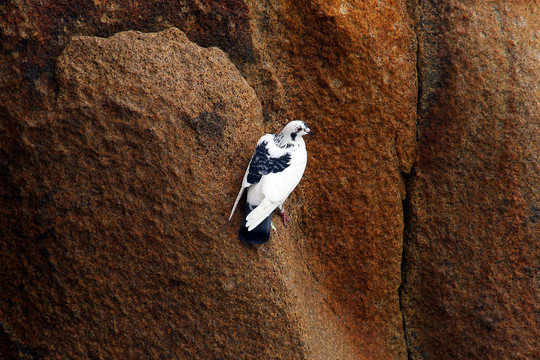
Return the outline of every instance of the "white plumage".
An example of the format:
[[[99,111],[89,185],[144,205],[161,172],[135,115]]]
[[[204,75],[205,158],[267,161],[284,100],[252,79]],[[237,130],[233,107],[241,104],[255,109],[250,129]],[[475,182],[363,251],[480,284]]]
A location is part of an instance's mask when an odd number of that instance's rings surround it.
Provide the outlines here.
[[[242,186],[236,199],[229,220],[230,220],[239,201],[245,189],[247,189],[247,196],[245,217],[240,230],[239,235],[244,242],[258,244],[265,242],[269,239],[272,212],[277,208],[281,209],[285,222],[286,216],[281,206],[302,178],[307,162],[307,154],[303,135],[313,134],[303,121],[291,121],[279,134],[266,134],[260,138],[253,156],[249,164],[243,179]]]

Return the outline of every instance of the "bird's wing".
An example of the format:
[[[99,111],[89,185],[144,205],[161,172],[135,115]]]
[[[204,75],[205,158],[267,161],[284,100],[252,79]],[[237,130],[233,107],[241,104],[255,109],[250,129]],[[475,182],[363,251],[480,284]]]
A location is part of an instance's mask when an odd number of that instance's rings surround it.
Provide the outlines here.
[[[264,175],[261,177],[260,182],[263,199],[259,205],[246,216],[246,225],[249,231],[256,227],[263,221],[279,206],[284,202],[299,182],[303,174],[305,168],[307,157],[304,149],[296,149],[293,153],[293,150],[274,147],[269,147],[269,159],[266,164],[267,168]]]
[[[246,188],[242,186],[242,187],[239,192],[236,199],[230,215],[229,220],[230,221],[232,217],[236,207],[243,193]]]
[[[235,209],[245,189],[252,185],[259,183],[265,175],[282,171],[289,166],[291,157],[290,153],[280,151],[276,151],[277,146],[275,145],[272,134],[266,134],[259,140],[253,156],[249,164],[244,176],[241,189],[237,197],[230,216],[229,220],[231,219]]]
[[[294,152],[290,151],[283,153],[280,157],[276,157],[271,160],[274,164],[270,165],[272,170],[270,171],[261,178],[261,191],[264,198],[260,204],[246,217],[246,225],[249,230],[254,228],[270,215],[274,209],[282,204],[288,197],[300,181],[303,175],[307,161],[307,154],[304,147],[299,147]]]
[[[261,181],[261,191],[263,196],[278,204],[279,205],[284,202],[300,181],[303,175],[307,162],[307,153],[302,141],[300,144],[294,148],[287,151],[288,160],[288,166],[281,168],[275,167],[275,170],[265,176]]]
[[[281,171],[272,172],[263,176],[261,180],[263,200],[257,207],[250,212],[246,218],[246,225],[249,231],[256,227],[278,207],[285,201],[297,185],[302,177],[305,166],[305,162],[294,166],[289,166]]]
[[[244,178],[243,186],[249,186],[260,182],[263,176],[268,174],[282,171],[290,165],[291,154],[282,150],[279,151],[273,140],[273,135],[267,134],[260,139],[255,150],[255,153],[252,158],[249,165]]]
[[[264,197],[261,203],[246,216],[246,224],[249,232],[256,227],[262,222],[279,206],[285,201],[297,185],[302,177],[305,166],[305,162],[300,164],[297,166],[290,166],[281,171],[272,172],[263,176],[261,180],[262,188],[262,193]]]

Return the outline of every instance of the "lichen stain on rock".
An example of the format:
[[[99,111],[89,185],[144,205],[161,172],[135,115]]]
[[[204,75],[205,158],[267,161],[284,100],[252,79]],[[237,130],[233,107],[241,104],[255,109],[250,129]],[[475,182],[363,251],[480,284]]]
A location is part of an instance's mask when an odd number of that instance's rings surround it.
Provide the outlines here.
[[[197,117],[185,117],[184,120],[196,131],[199,142],[204,147],[208,142],[212,142],[219,146],[227,145],[223,136],[224,130],[227,126],[228,122],[226,117],[219,114],[224,107],[222,103],[218,102],[214,104],[212,111],[202,111]]]

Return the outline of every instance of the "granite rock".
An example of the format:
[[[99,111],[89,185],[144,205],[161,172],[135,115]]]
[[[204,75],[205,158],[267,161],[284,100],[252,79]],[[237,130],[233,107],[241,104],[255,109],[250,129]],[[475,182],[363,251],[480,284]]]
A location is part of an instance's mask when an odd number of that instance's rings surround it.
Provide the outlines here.
[[[59,85],[54,108],[39,118],[29,118],[23,126],[11,119],[10,124],[19,131],[5,176],[14,191],[4,204],[5,212],[14,216],[1,218],[7,236],[2,243],[2,253],[12,255],[3,261],[2,323],[6,352],[50,358],[136,358],[323,359],[336,355],[343,359],[356,358],[345,336],[340,335],[343,325],[330,310],[311,274],[302,267],[292,241],[299,231],[291,227],[288,237],[280,226],[272,246],[259,249],[241,244],[236,235],[238,223],[226,220],[253,148],[264,129],[261,105],[253,90],[223,52],[215,48],[204,49],[191,42],[180,30],[173,28],[160,33],[122,32],[108,38],[74,36],[58,58],[55,77]]]
[[[9,168],[19,195],[7,203],[24,214],[26,222],[15,216],[6,228],[13,235],[1,243],[13,256],[3,261],[4,273],[2,299],[2,322],[9,325],[8,336],[45,358],[256,358],[279,358],[280,351],[287,351],[291,358],[299,358],[298,336],[291,326],[284,299],[275,300],[270,294],[282,291],[282,285],[263,262],[257,262],[257,253],[234,241],[234,230],[225,222],[234,186],[248,156],[249,144],[255,143],[262,124],[261,106],[254,92],[223,52],[215,48],[204,49],[189,41],[183,33],[174,28],[160,33],[123,32],[106,39],[95,37],[73,37],[57,60],[56,76],[58,89],[56,105],[48,115],[24,126],[19,144],[24,165]]]
[[[537,359],[538,265],[539,153],[538,104],[538,8],[536,2],[324,1],[161,1],[76,1],[5,2],[0,5],[0,238],[0,358],[22,358],[341,359]],[[318,135],[307,140],[309,158],[305,177],[286,204],[293,221],[287,229],[277,222],[270,242],[258,248],[241,245],[236,236],[240,210],[229,223],[226,219],[257,138],[265,132],[276,132],[291,119],[303,119]]]
[[[404,359],[406,354],[397,289],[400,282],[403,183],[400,175],[413,165],[416,102],[415,37],[403,2],[279,2],[263,5],[257,2],[175,2],[151,1],[139,5],[128,2],[46,2],[3,5],[0,95],[6,116],[3,126],[2,153],[3,237],[2,250],[7,287],[2,300],[3,343],[22,354],[52,357],[112,357],[124,354],[136,357]],[[292,118],[303,119],[320,134],[307,144],[310,157],[305,179],[287,204],[294,221],[286,231],[278,225],[270,243],[258,251],[240,246],[235,235],[239,214],[229,223],[224,221],[257,137],[265,131],[277,131]],[[201,50],[175,31],[155,33],[175,25],[199,46],[217,46],[227,54],[230,64],[218,50]],[[255,92],[249,89],[232,64]]]
[[[490,3],[417,1],[415,14],[419,43],[420,85],[417,163],[408,184],[407,223],[402,301],[410,359],[535,359],[539,357],[538,333],[540,240],[539,210],[540,206],[540,109],[538,101],[540,74],[539,8],[537,3],[500,1]]]
[[[274,108],[276,116],[305,120],[317,135],[308,144],[308,164],[304,178],[292,199],[300,205],[298,216],[303,236],[296,240],[306,265],[323,288],[327,301],[346,327],[346,333],[363,359],[406,359],[407,353],[403,337],[403,327],[398,294],[401,278],[401,266],[403,222],[402,200],[405,196],[402,174],[409,171],[414,161],[416,108],[416,41],[405,3],[397,1],[369,2],[315,1],[305,2],[286,1],[263,7],[252,5],[255,31],[259,36],[255,48],[263,49],[265,65],[279,85],[274,88],[281,105]]]

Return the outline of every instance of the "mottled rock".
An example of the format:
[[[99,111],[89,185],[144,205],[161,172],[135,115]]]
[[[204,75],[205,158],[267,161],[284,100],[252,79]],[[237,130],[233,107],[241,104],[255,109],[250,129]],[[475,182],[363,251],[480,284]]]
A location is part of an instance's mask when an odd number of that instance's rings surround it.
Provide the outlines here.
[[[403,183],[399,172],[407,172],[412,164],[416,105],[415,38],[402,2],[282,2],[263,5],[257,2],[174,2],[151,1],[138,5],[127,2],[45,2],[3,5],[2,43],[0,96],[8,118],[3,127],[2,193],[4,200],[1,223],[4,230],[1,250],[9,284],[1,300],[2,342],[8,350],[52,357],[158,357],[211,358],[404,359],[406,355],[397,291],[400,281]],[[310,157],[305,179],[288,203],[294,222],[285,232],[280,226],[269,244],[257,251],[241,246],[236,238],[237,223],[224,222],[255,140],[264,131],[277,131],[288,119],[301,118],[319,133],[308,145]],[[166,35],[125,33],[106,39],[73,35],[109,36],[124,30],[156,31],[175,25],[201,46],[219,46],[247,79],[262,103],[265,126],[254,95],[217,50],[201,50],[174,31]],[[29,323],[40,332],[28,332]]]
[[[380,1],[163,1],[76,1],[3,2],[0,6],[0,277],[0,358],[17,358],[354,359],[479,359],[538,359],[539,193],[539,9],[536,2]],[[257,249],[241,245],[235,236],[240,214],[229,224],[226,219],[254,144],[263,131],[275,131],[292,118],[304,119],[318,135],[308,141],[309,163],[303,180],[286,205],[294,220],[286,231],[279,223],[270,243]],[[405,188],[401,174],[409,172],[415,159],[415,133],[420,141],[414,169]],[[403,267],[401,260],[404,226],[406,244]]]
[[[538,100],[540,79],[539,6],[531,2],[443,2],[415,1],[414,5],[419,43],[420,94],[419,105],[419,147],[415,169],[408,185],[409,201],[402,300],[410,359],[539,359],[538,330],[540,242],[540,108]]]
[[[401,282],[401,259],[403,223],[402,199],[405,195],[400,172],[408,172],[413,163],[415,144],[416,96],[415,38],[405,5],[400,1],[368,2],[315,1],[307,2],[285,1],[271,6],[252,5],[259,45],[263,49],[266,67],[278,82],[276,98],[282,99],[282,116],[304,119],[318,135],[307,143],[309,160],[304,179],[293,196],[293,201],[301,205],[300,212],[294,216],[301,220],[303,236],[298,239],[298,246],[308,267],[323,287],[329,304],[348,329],[347,334],[357,349],[360,359],[405,359],[407,355],[403,337],[402,319],[399,307],[398,288]]]
[[[237,182],[262,123],[261,105],[250,87],[221,50],[198,48],[179,29],[158,33],[123,32],[107,39],[92,37],[74,37],[58,59],[56,74],[59,86],[57,105],[45,118],[36,119],[21,132],[20,149],[26,165],[9,168],[18,194],[7,205],[13,212],[17,206],[22,215],[1,226],[13,235],[2,242],[3,252],[14,254],[2,263],[9,271],[9,280],[3,270],[2,321],[10,325],[10,337],[45,358],[285,358],[302,358],[298,334],[287,310],[284,286],[263,256],[236,241],[235,229],[225,222]]]
[[[237,224],[225,221],[255,142],[262,131],[262,109],[254,92],[221,50],[201,48],[189,41],[182,32],[173,29],[159,33],[123,32],[107,39],[95,37],[73,37],[57,61],[58,94],[55,107],[41,118],[26,119],[24,126],[11,119],[9,123],[20,131],[20,139],[14,139],[11,147],[19,149],[6,166],[14,195],[5,202],[5,212],[18,215],[1,219],[10,236],[2,245],[3,254],[16,254],[4,261],[4,291],[1,298],[2,322],[10,326],[5,332],[6,350],[52,358],[155,358],[300,359],[357,358],[342,323],[326,302],[321,287],[305,267],[293,240],[302,235],[292,226],[286,233],[280,225],[271,245],[258,250],[242,245],[236,237]],[[40,332],[30,331],[36,325]]]

